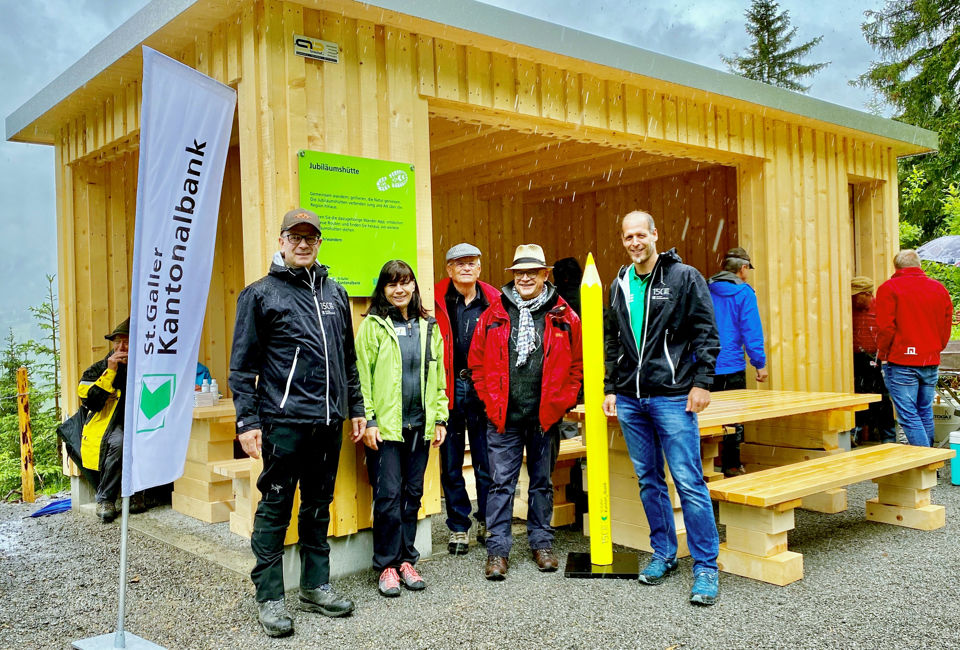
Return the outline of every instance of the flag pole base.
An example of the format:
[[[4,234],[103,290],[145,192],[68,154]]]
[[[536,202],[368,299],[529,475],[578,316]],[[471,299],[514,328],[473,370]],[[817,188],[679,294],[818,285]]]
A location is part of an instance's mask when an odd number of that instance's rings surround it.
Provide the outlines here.
[[[125,631],[123,634],[124,640],[123,645],[116,645],[117,637],[116,631],[98,636],[72,642],[72,647],[77,650],[112,650],[116,648],[125,648],[128,650],[164,650],[164,647]]]
[[[564,577],[584,579],[591,578],[614,579],[637,579],[639,575],[639,560],[637,553],[625,552],[614,552],[612,564],[606,565],[597,565],[592,563],[590,553],[572,552],[567,555],[567,561],[564,571]]]

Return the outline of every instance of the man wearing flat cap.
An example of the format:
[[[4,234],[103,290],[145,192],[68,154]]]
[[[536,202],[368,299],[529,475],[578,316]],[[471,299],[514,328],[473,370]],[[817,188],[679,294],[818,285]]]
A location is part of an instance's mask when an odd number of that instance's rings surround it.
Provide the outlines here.
[[[115,504],[121,485],[122,451],[129,334],[129,317],[115,327],[111,333],[103,337],[112,343],[108,355],[85,370],[79,383],[78,394],[81,402],[92,414],[83,427],[80,444],[80,457],[85,476],[94,478],[92,487],[96,490],[96,513],[102,522],[108,523],[114,520],[118,514]],[[131,497],[130,513],[138,513],[146,510],[143,492],[138,492]]]
[[[283,542],[290,519],[295,490],[300,486],[299,537],[301,567],[299,609],[337,618],[352,613],[355,604],[332,589],[329,580],[329,547],[327,536],[344,420],[351,419],[354,438],[362,434],[366,423],[356,360],[351,313],[345,289],[328,276],[327,267],[316,262],[322,236],[319,219],[312,211],[297,208],[286,213],[280,226],[279,251],[275,254],[268,275],[245,288],[238,297],[229,379],[236,412],[236,429],[241,446],[251,458],[263,458],[263,469],[256,484],[261,494],[250,543],[256,560],[251,576],[255,586],[259,622],[268,636],[285,636],[293,633],[293,622],[284,605]]]
[[[550,526],[553,510],[553,488],[551,476],[559,448],[559,422],[567,411],[576,405],[583,375],[581,329],[580,319],[547,280],[549,269],[542,248],[534,243],[517,246],[512,267],[514,280],[503,287],[503,293],[482,315],[476,327],[468,359],[476,391],[484,403],[489,421],[487,440],[491,485],[487,501],[487,559],[484,576],[490,580],[504,580],[508,569],[508,559],[512,544],[511,524],[514,496],[525,450],[529,482],[527,528],[529,546],[540,571],[556,571],[559,563],[552,549],[553,531]]]
[[[755,369],[757,382],[765,382],[768,376],[764,348],[764,337],[758,309],[756,293],[747,282],[749,273],[754,267],[745,249],[736,247],[726,252],[721,271],[713,275],[708,281],[721,348],[716,363],[712,391],[746,389],[746,365],[744,351]],[[743,439],[743,424],[736,424],[736,433],[725,435],[722,444],[721,463],[723,474],[729,478],[743,473],[740,458],[740,444]]]
[[[880,363],[877,358],[878,352],[878,332],[873,291],[874,285],[872,279],[866,276],[856,276],[851,281],[854,366],[854,388],[856,393],[881,393],[882,401],[871,403],[867,410],[855,412],[856,427],[853,431],[851,440],[854,445],[866,434],[870,440],[883,443],[896,441],[895,422],[892,403],[884,382]]]
[[[447,383],[447,394],[450,410],[445,444],[440,447],[441,461],[441,483],[445,498],[448,528],[451,532],[448,544],[449,553],[459,555],[468,553],[471,506],[463,475],[463,466],[466,442],[468,435],[477,494],[477,540],[482,546],[487,539],[486,509],[490,480],[487,458],[486,436],[487,422],[483,404],[476,393],[469,371],[467,358],[477,322],[484,311],[499,298],[500,292],[493,286],[479,280],[481,269],[481,250],[467,242],[453,245],[446,253],[446,277],[435,285],[436,319],[443,339],[446,376],[455,378]]]

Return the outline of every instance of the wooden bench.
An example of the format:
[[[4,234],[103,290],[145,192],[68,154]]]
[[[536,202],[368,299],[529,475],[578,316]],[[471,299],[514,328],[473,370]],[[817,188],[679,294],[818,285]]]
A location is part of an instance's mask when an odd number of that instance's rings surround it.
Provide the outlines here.
[[[262,470],[262,459],[242,458],[211,463],[211,472],[232,480],[233,495],[235,503],[234,510],[229,514],[230,532],[250,539],[252,533],[255,514],[261,495],[255,484]],[[286,533],[284,544],[289,545],[298,542],[298,514],[300,505],[299,488],[295,493],[290,524]]]
[[[952,450],[889,444],[860,448],[847,453],[818,458],[709,483],[711,497],[720,502],[720,522],[726,525],[726,542],[720,546],[718,564],[722,571],[784,586],[803,577],[802,554],[787,550],[787,532],[795,527],[794,509],[800,507],[803,497],[872,479],[878,486],[878,497],[867,501],[866,516],[868,520],[924,530],[940,529],[945,523],[945,508],[931,503],[931,488],[937,484],[936,470],[955,454]]]

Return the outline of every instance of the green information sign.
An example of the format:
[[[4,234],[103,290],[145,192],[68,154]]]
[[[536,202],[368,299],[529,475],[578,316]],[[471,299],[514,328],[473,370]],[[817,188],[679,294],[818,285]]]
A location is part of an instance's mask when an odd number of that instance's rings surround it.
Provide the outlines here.
[[[372,292],[382,265],[392,259],[402,259],[417,271],[416,204],[414,168],[412,164],[301,150],[299,155],[300,205],[317,213],[321,223],[323,240],[319,255],[320,262],[329,267],[330,276],[343,285],[351,297],[368,297]]]

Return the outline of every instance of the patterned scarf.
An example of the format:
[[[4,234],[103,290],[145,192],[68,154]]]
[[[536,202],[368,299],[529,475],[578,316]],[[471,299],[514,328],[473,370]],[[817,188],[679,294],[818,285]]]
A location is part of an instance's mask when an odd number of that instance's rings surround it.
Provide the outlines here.
[[[536,333],[531,312],[540,308],[546,302],[549,292],[545,286],[542,292],[536,297],[528,301],[522,300],[516,288],[512,288],[512,297],[519,310],[520,318],[517,339],[517,367],[523,366],[532,352],[536,349]]]

